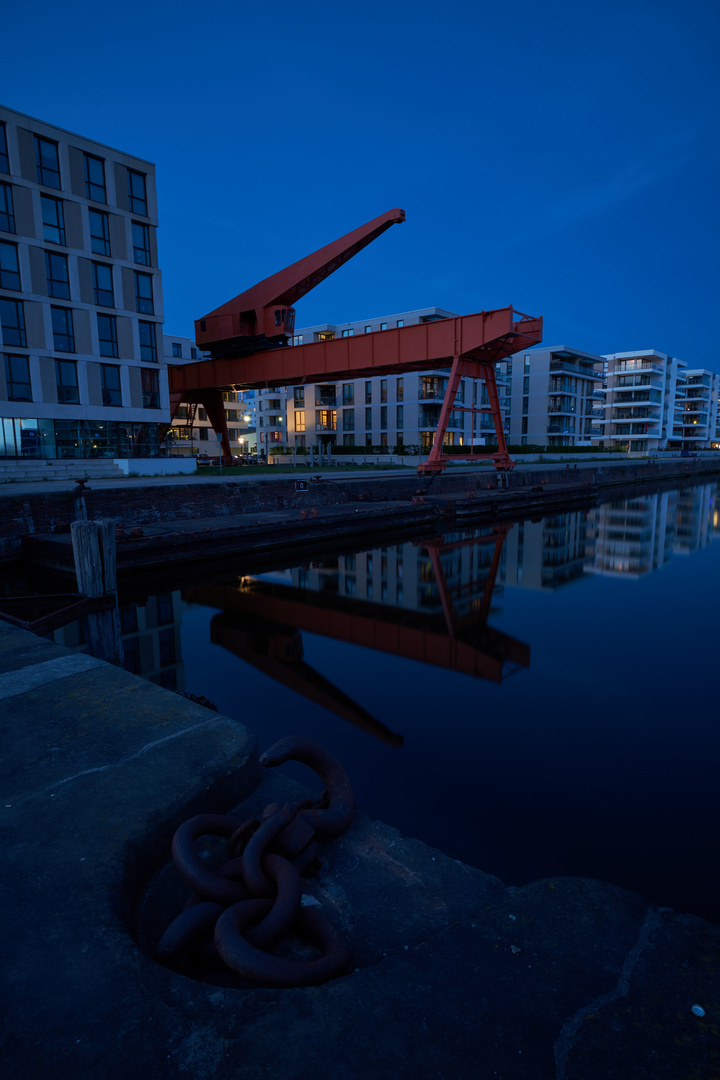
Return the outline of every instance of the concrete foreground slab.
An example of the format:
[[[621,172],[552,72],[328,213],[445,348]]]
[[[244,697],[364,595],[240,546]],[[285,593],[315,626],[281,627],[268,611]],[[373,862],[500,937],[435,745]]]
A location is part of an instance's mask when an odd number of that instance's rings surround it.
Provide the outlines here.
[[[197,812],[236,812],[239,821],[298,793],[295,782],[259,768],[254,736],[242,725],[99,661],[81,671],[57,663],[69,655],[63,648],[0,623],[0,680],[11,674],[2,703],[2,885],[3,1077],[67,1078],[187,1077],[202,1080],[360,1080],[367,1077],[592,1080],[602,1078],[709,1080],[720,1075],[720,926],[650,906],[642,898],[607,884],[581,879],[552,879],[512,888],[358,813],[345,836],[325,846],[321,871],[306,887],[307,904],[321,903],[352,945],[350,973],[323,986],[287,990],[255,988],[236,980],[200,981],[159,966],[150,954],[165,924],[182,904],[184,891],[167,861],[174,827]]]

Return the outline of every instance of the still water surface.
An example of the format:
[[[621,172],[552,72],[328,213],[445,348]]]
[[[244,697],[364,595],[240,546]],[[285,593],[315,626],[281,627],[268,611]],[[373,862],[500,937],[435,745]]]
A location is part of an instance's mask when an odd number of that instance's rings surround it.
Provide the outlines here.
[[[653,902],[720,921],[718,886],[718,585],[720,581],[720,523],[717,484],[605,503],[600,507],[492,529],[469,527],[364,551],[345,550],[314,564],[244,578],[229,572],[227,584],[195,585],[154,600],[165,607],[165,664],[152,677],[206,698],[256,732],[261,750],[285,734],[302,733],[330,747],[348,769],[360,810],[514,885],[558,874],[599,878],[641,893]],[[138,667],[143,625],[133,635],[133,606],[124,611],[128,665]],[[294,766],[298,779],[310,778],[302,766]]]

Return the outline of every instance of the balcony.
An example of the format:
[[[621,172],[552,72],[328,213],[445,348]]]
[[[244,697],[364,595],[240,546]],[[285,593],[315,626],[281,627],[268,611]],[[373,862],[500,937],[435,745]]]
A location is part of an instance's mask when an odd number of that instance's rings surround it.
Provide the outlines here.
[[[337,432],[337,426],[336,422],[328,423],[316,422],[315,427],[315,432]]]
[[[568,372],[597,381],[600,376],[600,372],[591,366],[583,366],[573,363],[568,360],[551,360],[549,369],[551,374],[555,372]]]
[[[337,394],[316,394],[315,401],[315,407],[326,408],[335,408],[337,404]]]

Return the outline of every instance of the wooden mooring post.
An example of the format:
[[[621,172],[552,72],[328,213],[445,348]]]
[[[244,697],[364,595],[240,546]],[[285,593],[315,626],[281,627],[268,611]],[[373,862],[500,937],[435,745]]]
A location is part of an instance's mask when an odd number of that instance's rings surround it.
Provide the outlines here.
[[[115,521],[105,519],[100,521],[79,520],[70,524],[78,592],[86,597],[98,597],[110,594],[115,595],[115,604],[107,610],[86,615],[88,634],[87,646],[90,654],[114,664],[122,665],[124,657],[117,597]]]

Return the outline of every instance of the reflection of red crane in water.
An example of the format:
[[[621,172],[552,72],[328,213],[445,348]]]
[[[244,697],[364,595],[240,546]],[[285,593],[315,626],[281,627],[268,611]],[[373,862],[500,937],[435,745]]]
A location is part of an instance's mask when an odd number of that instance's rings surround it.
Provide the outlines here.
[[[513,670],[530,665],[530,647],[487,624],[503,544],[512,525],[497,525],[487,534],[447,542],[441,537],[422,544],[431,559],[443,614],[393,606],[271,582],[256,578],[243,578],[238,585],[197,587],[183,590],[184,600],[223,610],[211,623],[212,640],[285,685],[389,743],[399,746],[403,741],[302,660],[301,630],[500,683]],[[468,561],[468,580],[450,588],[440,560],[446,552],[494,545],[486,577],[472,578],[472,564]],[[465,593],[471,602],[465,615],[456,614],[456,603]]]
[[[499,451],[494,454],[469,453],[453,455],[453,460],[491,458],[498,468],[513,468],[505,442],[494,365],[514,353],[539,343],[542,337],[542,319],[515,313],[511,307],[358,336],[287,347],[296,320],[293,304],[390,227],[405,220],[404,210],[393,209],[257,284],[195,322],[197,344],[211,353],[212,359],[169,367],[171,415],[175,416],[181,401],[203,405],[215,431],[221,435],[223,454],[232,461],[221,392],[245,388],[274,387],[433,369],[452,365],[430,456],[419,468],[421,472],[441,472],[447,459],[441,447],[452,411],[492,414]],[[462,376],[485,379],[489,405],[455,406],[455,400]]]

